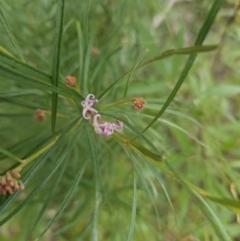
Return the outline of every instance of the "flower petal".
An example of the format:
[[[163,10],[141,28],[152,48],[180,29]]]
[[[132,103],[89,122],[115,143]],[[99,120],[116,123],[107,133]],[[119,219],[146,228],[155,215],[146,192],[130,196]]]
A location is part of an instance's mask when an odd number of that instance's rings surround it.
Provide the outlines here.
[[[113,134],[114,131],[113,126],[111,123],[107,123],[107,124],[104,129],[103,131],[103,135],[106,136]]]
[[[84,119],[91,119],[89,118],[91,117],[86,115],[88,110],[88,107],[87,107],[83,109],[82,115]]]

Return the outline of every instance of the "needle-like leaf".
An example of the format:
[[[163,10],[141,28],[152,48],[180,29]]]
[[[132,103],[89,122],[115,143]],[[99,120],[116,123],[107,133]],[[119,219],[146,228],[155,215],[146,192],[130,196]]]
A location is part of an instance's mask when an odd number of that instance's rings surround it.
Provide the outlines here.
[[[64,9],[65,0],[59,0],[58,3],[58,8],[56,20],[56,26],[55,35],[54,46],[52,64],[52,85],[58,87],[59,83],[59,72],[60,58],[61,42],[63,29],[63,25]],[[56,119],[57,115],[58,97],[58,93],[54,92],[52,94],[52,132],[55,133]]]

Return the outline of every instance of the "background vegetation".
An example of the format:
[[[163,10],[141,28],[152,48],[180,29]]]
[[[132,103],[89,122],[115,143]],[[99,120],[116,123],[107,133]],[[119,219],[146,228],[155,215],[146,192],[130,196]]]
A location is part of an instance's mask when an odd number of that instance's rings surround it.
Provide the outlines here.
[[[65,240],[117,240],[142,240],[191,241],[240,240],[239,216],[240,208],[239,195],[240,141],[239,60],[240,54],[239,43],[240,31],[239,27],[238,0],[195,1],[161,0],[156,1],[96,0],[73,1],[33,0],[10,1],[0,0],[0,124],[0,166],[2,174],[20,165],[18,158],[30,160],[21,173],[25,189],[10,195],[1,195],[0,200],[1,226],[0,230],[1,240]],[[100,99],[96,109],[102,110],[105,119],[115,117],[124,121],[124,133],[106,137],[97,135],[87,121],[81,119],[82,109],[80,103],[90,92]],[[129,101],[109,109],[104,108],[113,103],[142,96],[147,103],[145,109],[137,112]],[[77,77],[77,87],[67,87],[63,82],[68,74]],[[45,110],[45,121],[39,122],[34,118],[37,109]],[[197,47],[176,52],[162,52],[172,49],[203,45],[218,47]],[[138,68],[145,61],[157,56],[159,60]],[[107,91],[109,86],[119,80],[119,82]],[[196,59],[196,52],[213,51],[198,54]],[[131,70],[131,74],[119,79]]]

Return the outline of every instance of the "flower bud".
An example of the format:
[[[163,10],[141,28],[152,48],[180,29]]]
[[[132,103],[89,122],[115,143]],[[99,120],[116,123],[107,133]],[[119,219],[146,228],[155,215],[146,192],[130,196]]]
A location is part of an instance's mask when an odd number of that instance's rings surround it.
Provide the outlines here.
[[[99,49],[97,47],[93,47],[91,51],[91,53],[93,56],[97,56],[101,53]]]
[[[5,175],[4,176],[0,176],[0,193],[1,195],[12,194],[16,191],[18,190],[22,190],[24,189],[24,185],[20,179],[21,175],[16,171],[7,171]]]
[[[77,81],[77,79],[73,76],[69,75],[65,77],[65,85],[69,87],[71,86],[75,86]]]
[[[136,110],[140,110],[144,109],[144,108],[146,104],[145,100],[140,96],[138,98],[134,98],[133,101],[133,108]]]
[[[39,122],[43,122],[45,119],[45,111],[41,110],[42,109],[37,109],[35,113],[35,116],[34,116],[37,121]]]

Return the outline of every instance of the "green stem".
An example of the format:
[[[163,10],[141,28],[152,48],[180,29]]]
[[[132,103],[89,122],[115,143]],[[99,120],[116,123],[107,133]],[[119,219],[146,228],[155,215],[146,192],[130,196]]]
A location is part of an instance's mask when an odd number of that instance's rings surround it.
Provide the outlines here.
[[[99,109],[101,110],[99,111],[101,111],[112,108],[118,106],[120,106],[128,102],[132,102],[133,100],[133,98],[129,98],[131,99],[127,99],[119,101],[103,107]]]
[[[56,137],[54,137],[56,138],[47,145],[31,156],[26,159],[21,161],[21,164],[16,168],[12,170],[15,171],[19,173],[23,168],[31,162],[42,154],[47,150],[54,145],[59,137],[60,136]]]
[[[0,153],[2,153],[7,156],[19,162],[22,162],[22,160],[18,157],[7,150],[0,146]]]

